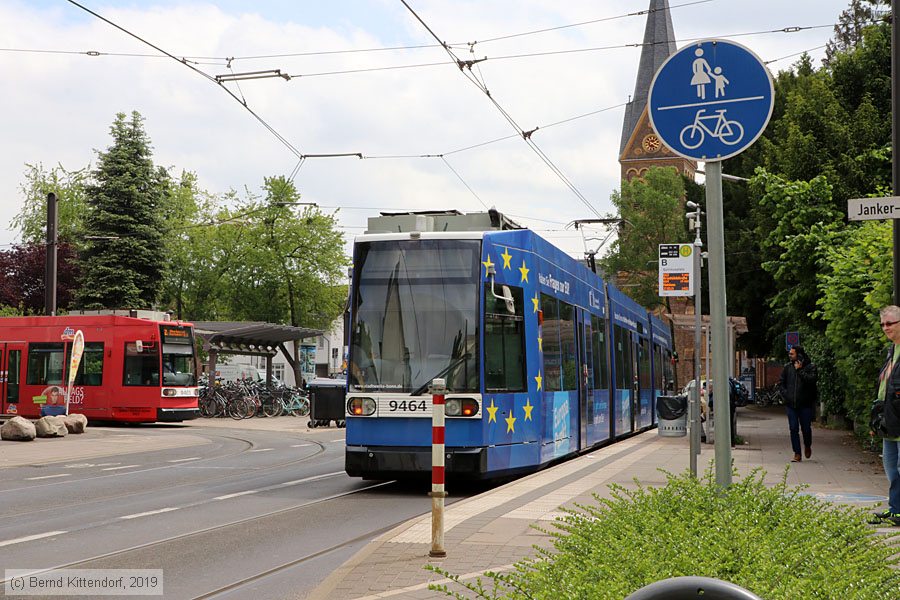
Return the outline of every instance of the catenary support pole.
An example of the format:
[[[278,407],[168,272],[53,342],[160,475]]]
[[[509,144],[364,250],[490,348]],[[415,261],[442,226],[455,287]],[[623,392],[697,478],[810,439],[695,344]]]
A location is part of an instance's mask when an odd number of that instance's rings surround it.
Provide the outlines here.
[[[731,483],[731,429],[729,387],[728,382],[727,327],[726,319],[727,310],[724,250],[724,213],[722,196],[721,161],[706,162],[706,190],[707,226],[709,250],[709,286],[712,347],[713,353],[713,390],[707,389],[708,398],[711,391],[714,406],[716,483],[721,487],[728,487]]]
[[[432,487],[430,494],[432,501],[432,544],[429,557],[446,557],[446,552],[444,546],[444,504],[446,495],[445,486],[445,414],[444,395],[446,391],[445,380],[437,378],[432,381],[431,390],[433,400],[432,417]]]
[[[47,211],[45,261],[45,300],[44,304],[46,316],[55,316],[57,299],[57,241],[58,235],[57,196],[52,192],[47,194]]]
[[[898,98],[900,98],[900,82],[898,82],[900,65],[900,28],[897,23],[897,17],[900,4],[897,0],[891,0],[891,49],[892,135],[892,183],[894,196],[900,195],[900,161],[897,154],[900,149],[900,116],[898,116]],[[900,219],[893,219],[893,297],[895,305],[900,305]]]

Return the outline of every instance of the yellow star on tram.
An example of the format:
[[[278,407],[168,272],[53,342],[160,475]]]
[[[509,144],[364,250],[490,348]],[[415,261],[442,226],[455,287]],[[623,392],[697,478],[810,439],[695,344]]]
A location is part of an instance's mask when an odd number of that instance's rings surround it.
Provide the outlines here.
[[[508,416],[505,420],[507,424],[507,433],[513,432],[514,433],[515,432],[514,428],[514,424],[517,419],[513,416]]]
[[[526,264],[524,260],[522,261],[522,265],[523,266],[518,269],[521,273],[522,277],[521,282],[528,282],[528,276],[529,270],[526,266]]]
[[[494,265],[491,260],[489,255],[488,254],[487,259],[487,260],[482,262],[485,268],[485,277],[487,277],[489,271]]]
[[[537,384],[537,389],[539,392],[542,388],[542,378],[540,370],[538,374],[535,378],[534,378]]]
[[[539,297],[537,292],[536,291],[534,298],[531,299],[531,300],[533,304],[533,311],[534,313],[538,312],[539,308]]]
[[[526,402],[523,408],[525,415],[524,420],[528,421],[532,419],[532,411],[534,406],[530,404],[530,397]]]
[[[489,422],[497,422],[496,413],[499,407],[495,406],[493,398],[492,397],[490,406],[486,407],[486,409],[489,415]]]
[[[539,352],[542,352],[542,339],[543,338],[539,337],[537,339],[538,344]]]
[[[511,262],[512,255],[508,253],[508,248],[504,248],[504,252],[501,256],[503,259],[503,269],[511,269],[511,265],[510,260]]]

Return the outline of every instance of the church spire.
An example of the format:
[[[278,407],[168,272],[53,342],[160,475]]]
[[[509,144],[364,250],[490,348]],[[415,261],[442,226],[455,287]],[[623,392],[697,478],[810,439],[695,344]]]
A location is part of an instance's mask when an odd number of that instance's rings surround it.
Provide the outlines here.
[[[637,124],[645,108],[651,83],[656,72],[666,59],[677,50],[668,0],[651,0],[647,18],[642,51],[633,94],[626,107],[620,146],[621,155]]]

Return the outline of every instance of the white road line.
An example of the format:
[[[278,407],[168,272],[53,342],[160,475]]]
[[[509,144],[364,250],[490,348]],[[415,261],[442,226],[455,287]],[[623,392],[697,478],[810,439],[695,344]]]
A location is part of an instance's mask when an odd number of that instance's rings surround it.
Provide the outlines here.
[[[333,440],[329,441],[332,443],[343,442],[341,443],[345,442],[345,438],[342,438]]]
[[[31,541],[53,536],[69,533],[66,531],[52,531],[44,533],[28,536],[0,542],[0,547],[20,543]]]
[[[130,468],[138,467],[142,466],[137,464],[133,464],[131,465],[127,465],[115,467],[110,467],[102,469],[104,471],[111,471]]]
[[[306,478],[282,483],[280,486],[289,486],[307,482],[314,481],[345,474],[345,471],[339,471]]]
[[[191,458],[176,459],[167,461],[167,462],[172,463],[178,463],[197,460],[200,460],[200,457],[189,457]]]
[[[303,443],[305,444],[299,444],[293,445],[290,447],[295,448],[311,446],[313,444]]]
[[[273,450],[273,448],[260,448],[262,449],[256,449],[250,450],[247,452],[264,452]]]
[[[252,494],[258,493],[258,490],[249,490],[243,492],[235,493],[221,496],[213,498],[213,500],[222,500]]]
[[[70,474],[59,474],[55,475],[51,475],[43,476],[36,477],[26,478],[26,480],[32,481],[49,479],[54,478],[66,477],[72,475]]]
[[[141,517],[174,511],[179,509],[179,507],[168,507],[162,509],[129,515],[123,516],[119,519],[126,520],[133,519]]]

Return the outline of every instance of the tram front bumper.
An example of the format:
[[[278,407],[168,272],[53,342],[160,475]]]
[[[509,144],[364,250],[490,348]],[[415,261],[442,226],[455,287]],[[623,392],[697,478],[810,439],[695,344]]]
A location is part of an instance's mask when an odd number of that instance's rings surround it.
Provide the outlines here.
[[[180,422],[186,420],[192,420],[197,418],[201,415],[199,409],[190,408],[157,408],[157,422]]]
[[[347,475],[369,479],[397,479],[430,476],[432,468],[432,452],[430,447],[386,447],[346,446],[345,467]],[[485,448],[446,448],[445,453],[445,473],[450,477],[458,477],[462,479],[482,479],[487,477],[487,454]]]

